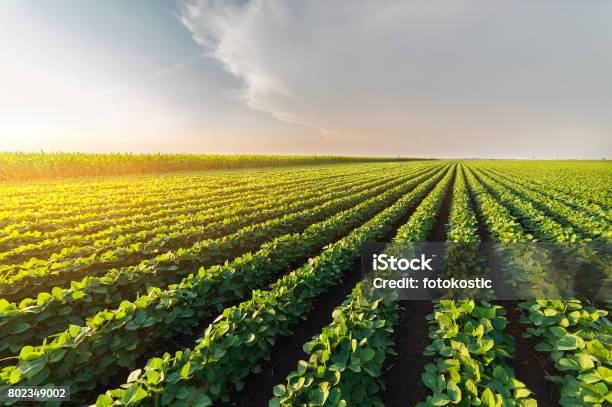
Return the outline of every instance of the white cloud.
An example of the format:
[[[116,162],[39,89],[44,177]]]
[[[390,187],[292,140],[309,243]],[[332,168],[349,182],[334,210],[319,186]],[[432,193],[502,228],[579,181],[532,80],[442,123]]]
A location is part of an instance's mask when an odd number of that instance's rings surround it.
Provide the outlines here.
[[[608,22],[612,15],[612,3],[596,1],[588,4],[565,1],[516,2],[455,0],[422,2],[312,0],[305,2],[274,0],[233,1],[191,0],[180,4],[178,15],[198,43],[213,57],[222,62],[226,70],[243,82],[238,95],[250,108],[268,113],[281,120],[315,129],[328,136],[330,143],[371,145],[370,152],[388,154],[521,155],[600,156],[602,148],[610,154],[609,134],[612,130],[612,82],[608,79],[612,66],[612,29]]]

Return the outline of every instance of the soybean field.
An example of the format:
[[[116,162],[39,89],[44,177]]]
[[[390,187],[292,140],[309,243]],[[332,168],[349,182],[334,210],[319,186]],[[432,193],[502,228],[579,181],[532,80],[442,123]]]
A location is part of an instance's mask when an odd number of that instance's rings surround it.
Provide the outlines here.
[[[0,389],[17,386],[70,386],[70,399],[61,405],[134,406],[522,406],[604,406],[612,404],[612,329],[607,305],[575,300],[495,301],[474,300],[400,301],[391,296],[375,299],[362,295],[360,266],[361,246],[371,242],[607,242],[612,236],[612,164],[606,161],[475,161],[407,160],[184,172],[2,182],[0,190]]]

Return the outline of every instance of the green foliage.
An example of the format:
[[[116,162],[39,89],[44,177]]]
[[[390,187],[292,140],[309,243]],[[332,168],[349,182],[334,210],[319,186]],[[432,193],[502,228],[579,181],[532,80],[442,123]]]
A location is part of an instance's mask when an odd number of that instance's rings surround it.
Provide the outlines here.
[[[543,342],[536,346],[536,350],[548,352],[557,369],[565,375],[551,375],[550,380],[560,385],[561,398],[560,402],[563,406],[572,407],[589,405],[602,406],[610,402],[612,395],[607,388],[609,382],[605,382],[606,373],[610,367],[610,349],[612,341],[612,330],[605,311],[579,301],[540,300],[522,303],[521,307],[527,312],[527,316],[521,321],[529,325],[526,336],[537,336],[543,338]],[[520,217],[523,224],[528,225],[537,237],[546,241],[572,242],[577,236],[569,226],[563,226],[546,214],[553,210],[553,205],[544,205],[545,200],[538,199],[542,206],[538,209],[534,203],[514,198],[511,192],[495,182],[483,182],[486,188],[479,184],[483,181],[470,174],[469,179],[477,203],[483,212],[493,240],[508,242],[531,240],[531,235],[513,234],[505,233],[496,227],[501,224],[510,225],[516,222],[508,210],[486,210],[495,207],[499,208],[499,204],[486,204],[494,199],[492,194],[502,201]],[[582,261],[578,252],[576,261]]]
[[[333,312],[333,323],[324,328],[320,335],[304,346],[304,351],[311,356],[308,361],[300,361],[296,370],[287,377],[287,383],[276,386],[273,392],[276,397],[270,400],[270,406],[321,405],[326,406],[383,406],[377,394],[385,386],[381,378],[383,363],[387,354],[393,353],[390,334],[396,318],[397,299],[391,294],[378,299],[369,293],[367,297],[359,284],[344,303]],[[400,227],[394,239],[396,243],[415,241],[428,233],[431,229],[446,191],[449,187],[454,171],[453,167],[423,200],[416,209],[406,224]]]
[[[354,207],[309,228],[301,235],[289,235],[279,238],[253,255],[247,254],[233,264],[203,269],[195,275],[189,276],[178,286],[172,286],[167,290],[154,289],[134,302],[123,301],[118,309],[113,311],[101,311],[88,321],[88,327],[75,327],[64,332],[57,338],[37,348],[42,353],[39,357],[49,368],[54,367],[53,373],[47,380],[53,384],[70,380],[74,398],[80,389],[85,391],[93,388],[98,384],[105,384],[114,371],[120,372],[122,368],[133,368],[138,357],[152,351],[157,343],[191,331],[191,327],[199,320],[223,309],[228,303],[240,299],[253,288],[261,287],[275,275],[281,273],[298,261],[302,261],[328,243],[348,233],[362,222],[368,219],[423,181],[431,184],[440,176],[429,179],[431,174],[426,172]],[[17,365],[3,369],[0,373],[0,379],[8,378],[13,370],[18,369],[24,372],[20,377],[20,383],[28,383],[33,377],[27,373],[27,361],[20,360]],[[54,362],[48,357],[59,349],[68,351],[66,357]],[[81,359],[82,354],[96,354],[96,359]],[[77,373],[88,380],[71,380]]]
[[[268,155],[230,155],[208,154],[119,154],[49,153],[0,152],[0,180],[27,180],[45,178],[51,178],[140,174],[229,169],[238,169],[260,167],[276,167],[367,162],[385,162],[418,160],[413,158],[391,158],[335,156],[290,156]]]
[[[434,313],[429,318],[431,324],[430,331],[431,344],[426,348],[425,355],[433,357],[433,363],[428,364],[422,376],[423,383],[432,393],[419,406],[468,405],[501,406],[528,406],[536,401],[528,396],[532,393],[515,376],[507,361],[514,352],[514,339],[503,331],[507,324],[503,308],[484,301],[464,300],[442,300],[434,303]],[[459,255],[465,259],[466,254],[470,254],[471,245],[479,242],[480,238],[476,232],[476,219],[471,207],[470,198],[464,180],[463,167],[456,179],[447,233],[449,241],[468,244],[465,248],[453,246],[447,254],[447,264],[452,265],[455,256]],[[480,205],[492,209],[497,207],[480,195]],[[453,276],[461,271],[453,268]]]
[[[449,165],[445,163],[378,163],[244,171],[230,171],[154,176],[1,184],[0,231],[0,358],[5,357],[0,374],[0,385],[71,385],[73,400],[78,404],[207,406],[228,400],[230,392],[242,391],[251,374],[258,374],[273,356],[273,346],[316,307],[317,299],[354,267],[362,244],[390,235],[406,212],[417,206],[408,221],[397,230],[396,243],[425,241],[438,218],[446,190],[453,188],[447,241],[472,245],[480,241],[476,220],[481,218],[490,242],[572,241],[607,241],[611,234],[609,163],[480,162]],[[399,306],[394,296],[374,297],[359,284],[333,314],[333,321],[303,347],[307,355],[285,381],[271,388],[270,406],[380,406],[383,388],[383,360],[393,353],[392,333]],[[535,406],[531,391],[516,377],[508,362],[515,352],[514,339],[504,332],[507,324],[504,308],[482,300],[442,300],[434,303],[434,313],[429,316],[431,341],[425,353],[433,358],[421,378],[430,395],[419,405]],[[581,301],[532,301],[521,304],[528,335],[541,339],[535,350],[546,353],[557,368],[548,378],[559,387],[563,407],[602,406],[612,403],[611,328],[607,312]],[[217,161],[202,156],[44,156],[38,168],[19,177],[59,176],[171,171],[228,166],[285,165],[311,162],[305,158],[247,157]],[[446,251],[445,265],[470,256],[475,268],[481,261],[475,253],[458,249]],[[176,338],[198,338],[188,349],[169,355]],[[521,262],[543,264],[551,260],[545,252],[538,259],[526,252]],[[118,388],[97,394],[121,374],[125,383]],[[575,251],[576,260],[593,265],[591,252]],[[17,168],[35,156],[22,155],[13,162]],[[201,323],[218,316],[202,334]],[[5,156],[0,156],[0,171],[6,171]],[[140,361],[151,357],[144,367]]]
[[[521,322],[529,325],[526,336],[538,336],[542,341],[536,346],[536,350],[548,353],[561,375],[554,375],[548,378],[561,387],[561,405],[568,407],[581,406],[602,406],[612,402],[612,392],[610,388],[612,381],[612,325],[608,319],[608,312],[577,301],[540,300],[521,303],[521,307],[526,311],[527,315]]]
[[[381,380],[383,363],[392,343],[389,335],[396,317],[395,304],[389,297],[376,300],[364,297],[361,286],[357,285],[345,302],[333,312],[333,323],[324,328],[322,333],[304,346],[304,351],[311,356],[308,361],[300,361],[296,370],[287,377],[287,383],[276,386],[272,391],[276,397],[270,401],[270,405],[292,406],[299,405],[346,406],[382,406],[382,402],[375,396],[384,385]]]
[[[12,331],[12,326],[27,323],[32,328],[20,335],[11,334],[0,346],[0,354],[15,350],[24,343],[31,344],[35,339],[42,340],[45,336],[62,331],[70,323],[84,325],[84,319],[89,316],[95,319],[96,313],[119,306],[120,302],[135,296],[139,292],[144,292],[151,287],[163,287],[195,273],[203,266],[218,264],[254,249],[258,249],[260,245],[284,234],[303,231],[310,224],[321,221],[342,211],[369,200],[390,188],[397,190],[398,186],[422,172],[414,172],[398,179],[392,178],[381,184],[367,184],[349,189],[348,193],[333,193],[320,195],[318,199],[321,204],[310,209],[307,201],[288,207],[278,206],[274,213],[281,215],[292,208],[298,212],[266,220],[271,214],[256,211],[255,215],[265,222],[243,228],[235,233],[219,238],[196,243],[190,248],[163,254],[139,265],[113,270],[103,277],[87,277],[81,282],[72,282],[69,289],[54,288],[49,294],[41,293],[36,300],[24,300],[19,303],[5,306],[0,317],[0,326],[5,327],[7,333]],[[319,228],[302,237],[312,244],[306,247],[317,248],[321,238],[325,240],[329,233]],[[222,230],[231,231],[232,217],[218,224]],[[210,231],[218,225],[214,223],[207,226]],[[71,311],[79,309],[80,319]],[[338,227],[337,231],[346,230]],[[316,236],[316,231],[322,235]]]
[[[442,177],[440,173],[429,179],[344,238],[331,245],[307,264],[278,280],[267,292],[255,291],[251,299],[231,308],[227,308],[208,328],[193,351],[179,352],[173,356],[167,355],[162,359],[151,359],[145,368],[146,374],[133,383],[128,383],[120,389],[108,391],[105,395],[115,398],[119,402],[126,402],[127,392],[136,387],[145,389],[151,398],[162,405],[172,404],[184,394],[188,397],[187,402],[201,394],[205,394],[213,400],[227,401],[227,388],[232,387],[239,389],[243,387],[243,381],[249,373],[258,371],[261,360],[269,360],[271,348],[280,336],[291,334],[290,328],[312,309],[316,297],[341,280],[344,273],[352,267],[359,258],[361,245],[375,241],[391,231],[404,212],[417,203],[426,192]],[[321,384],[312,394],[313,403],[324,404],[331,393],[328,385]],[[151,385],[147,379],[151,370],[166,378],[161,384]],[[190,366],[188,374],[181,376],[187,362]],[[280,393],[284,390],[278,386],[276,391]],[[365,350],[365,359],[371,353]]]
[[[286,189],[275,189],[258,206],[248,194],[234,203],[223,202],[216,206],[209,202],[207,210],[201,211],[196,207],[191,210],[198,211],[196,215],[174,225],[174,231],[169,230],[170,218],[163,219],[166,228],[161,232],[155,229],[147,230],[149,222],[140,223],[141,230],[136,234],[135,241],[128,235],[122,234],[115,227],[113,236],[94,240],[89,247],[64,247],[60,253],[53,253],[48,260],[30,259],[23,263],[0,266],[0,296],[18,301],[34,292],[50,291],[55,286],[66,287],[76,278],[84,275],[93,276],[106,273],[114,267],[120,268],[154,264],[160,254],[185,248],[209,239],[213,239],[236,232],[245,227],[255,228],[258,223],[319,205],[331,200],[349,196],[370,188],[382,191],[385,186],[390,187],[394,178],[393,176],[377,180],[360,175],[355,177],[362,182],[346,187],[351,178],[332,182],[332,188],[326,190],[320,181],[310,192],[303,186],[290,195]],[[80,244],[87,243],[87,239],[81,236]],[[104,246],[111,246],[110,250],[104,250]],[[245,243],[250,243],[252,239],[245,239]],[[392,172],[397,178],[399,172]],[[198,250],[197,244],[191,250]],[[252,247],[257,247],[256,240]],[[234,252],[228,251],[229,256]]]
[[[430,334],[432,342],[426,349],[425,354],[434,357],[434,363],[428,364],[422,377],[424,385],[430,389],[432,393],[420,406],[434,406],[446,404],[500,406],[529,406],[536,401],[528,396],[532,393],[515,376],[507,361],[514,352],[514,340],[510,335],[502,333],[507,323],[503,308],[483,301],[477,303],[473,300],[444,300],[436,303]]]

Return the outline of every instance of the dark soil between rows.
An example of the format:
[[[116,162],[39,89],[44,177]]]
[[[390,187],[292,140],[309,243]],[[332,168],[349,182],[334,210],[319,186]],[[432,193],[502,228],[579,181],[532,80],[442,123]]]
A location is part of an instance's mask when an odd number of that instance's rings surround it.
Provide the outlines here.
[[[432,302],[428,300],[418,301],[400,301],[398,312],[398,319],[394,330],[393,339],[395,343],[394,349],[398,355],[385,360],[384,377],[386,388],[381,398],[386,407],[402,407],[413,406],[426,399],[430,392],[422,383],[421,378],[425,365],[431,362],[431,357],[423,355],[423,352],[430,342],[428,334],[428,324],[426,317],[433,312]]]
[[[539,406],[547,407],[559,405],[559,393],[557,385],[545,379],[546,375],[554,375],[556,371],[553,364],[546,353],[536,351],[534,347],[541,341],[537,337],[523,338],[522,336],[526,329],[526,325],[519,322],[522,313],[518,307],[518,301],[496,301],[495,303],[504,307],[507,313],[508,325],[505,331],[514,337],[516,342],[516,353],[510,364],[515,369],[515,377],[524,383],[535,394],[531,395],[537,400]]]
[[[457,175],[457,168],[452,169],[453,174],[448,187],[446,191],[435,223],[434,224],[427,240],[429,242],[445,242],[447,239],[447,225],[450,217],[450,213],[455,179]]]
[[[413,406],[426,399],[430,392],[422,383],[421,376],[426,365],[432,361],[431,357],[423,355],[424,350],[430,343],[428,323],[426,317],[433,312],[433,303],[429,300],[416,300],[412,301],[399,301],[398,318],[393,332],[394,348],[397,355],[386,360],[384,367],[384,377],[386,388],[381,398],[386,407],[400,407]],[[446,242],[447,224],[449,219],[456,169],[453,169],[454,173],[447,189],[435,223],[432,228],[428,242]]]

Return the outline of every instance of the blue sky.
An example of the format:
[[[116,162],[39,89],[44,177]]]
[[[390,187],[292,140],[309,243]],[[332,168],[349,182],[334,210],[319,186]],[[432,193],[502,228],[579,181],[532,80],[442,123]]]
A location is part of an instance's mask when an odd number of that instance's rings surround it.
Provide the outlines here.
[[[300,153],[489,157],[598,158],[612,154],[612,47],[612,2],[456,0],[424,2],[359,1],[313,2],[188,0],[175,1],[6,0],[0,5],[0,150],[177,152]]]

